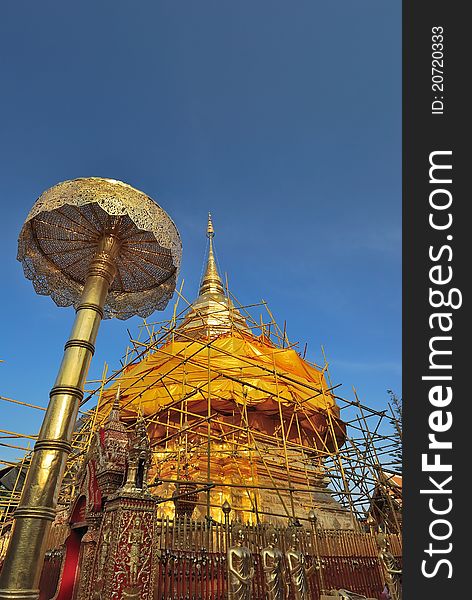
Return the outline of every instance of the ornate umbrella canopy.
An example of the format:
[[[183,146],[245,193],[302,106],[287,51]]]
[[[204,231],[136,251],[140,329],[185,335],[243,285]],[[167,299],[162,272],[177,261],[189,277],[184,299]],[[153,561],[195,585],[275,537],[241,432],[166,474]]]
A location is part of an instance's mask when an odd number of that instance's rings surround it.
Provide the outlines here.
[[[167,213],[144,193],[120,181],[93,177],[62,182],[45,191],[35,203],[27,218],[19,236],[18,259],[22,264],[26,277],[31,280],[37,293],[51,296],[58,306],[78,305],[90,263],[96,252],[101,238],[112,229],[120,243],[120,251],[116,260],[117,274],[110,288],[104,309],[104,317],[126,319],[134,315],[146,317],[156,310],[163,310],[173,294],[180,265],[182,248],[179,233]]]

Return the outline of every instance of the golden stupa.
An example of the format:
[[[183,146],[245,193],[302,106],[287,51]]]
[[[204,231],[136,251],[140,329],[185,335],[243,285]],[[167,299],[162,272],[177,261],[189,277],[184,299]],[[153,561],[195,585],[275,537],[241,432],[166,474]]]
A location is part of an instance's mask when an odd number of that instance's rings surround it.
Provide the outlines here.
[[[182,320],[166,337],[165,342],[154,348],[139,362],[128,366],[103,396],[102,414],[109,412],[119,387],[121,420],[131,424],[139,416],[145,420],[153,454],[150,478],[153,492],[163,498],[171,498],[192,484],[197,490],[194,517],[222,518],[221,506],[227,501],[239,519],[250,522],[305,519],[309,510],[314,508],[325,526],[351,527],[351,519],[326,491],[323,481],[323,457],[336,451],[344,442],[345,428],[339,417],[339,410],[322,369],[309,364],[293,348],[276,345],[266,334],[256,335],[225,291],[216,263],[213,244],[214,228],[209,215],[207,234],[209,245],[206,266],[197,299],[191,304]],[[161,503],[161,514],[172,516],[178,508],[173,502]]]

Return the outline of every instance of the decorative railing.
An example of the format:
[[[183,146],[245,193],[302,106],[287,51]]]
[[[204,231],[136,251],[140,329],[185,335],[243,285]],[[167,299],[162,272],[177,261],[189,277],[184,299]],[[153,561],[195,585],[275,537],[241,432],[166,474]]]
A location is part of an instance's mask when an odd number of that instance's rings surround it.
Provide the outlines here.
[[[156,544],[160,551],[155,574],[155,600],[227,600],[227,574],[226,551],[231,542],[231,528],[230,524],[212,523],[205,521],[177,520],[163,519],[156,524]],[[307,567],[316,566],[309,579],[312,597],[317,599],[322,590],[345,588],[368,597],[379,598],[384,588],[385,578],[375,534],[345,530],[324,530],[313,527],[296,527],[299,548],[305,555]],[[253,555],[255,571],[252,587],[253,600],[264,600],[266,596],[264,577],[261,561],[261,550],[268,545],[268,532],[276,530],[278,538],[278,545],[284,554],[288,548],[293,528],[275,527],[265,524],[245,527],[246,543]],[[401,564],[401,540],[399,535],[388,535],[391,551]],[[288,600],[294,599],[293,591],[290,587]]]
[[[297,531],[298,549],[304,553],[307,567],[316,566],[309,578],[312,598],[316,600],[322,591],[344,588],[368,597],[380,599],[385,583],[385,577],[375,534],[348,530],[328,530],[317,528],[313,525],[306,527],[285,527],[261,524],[243,526],[247,545],[253,555],[255,572],[252,584],[252,600],[265,600],[266,594],[263,568],[261,562],[261,551],[268,545],[270,532],[276,530],[278,541],[277,545],[284,554],[288,549],[293,531]],[[156,550],[153,567],[154,600],[227,600],[227,548],[233,544],[231,532],[233,525],[204,520],[197,521],[185,518],[179,520],[157,519],[155,526],[154,541]],[[54,597],[60,577],[62,555],[61,551],[48,551],[42,572],[40,600],[49,600]],[[401,537],[391,533],[388,537],[391,552],[401,566]],[[286,600],[294,600],[292,587]]]

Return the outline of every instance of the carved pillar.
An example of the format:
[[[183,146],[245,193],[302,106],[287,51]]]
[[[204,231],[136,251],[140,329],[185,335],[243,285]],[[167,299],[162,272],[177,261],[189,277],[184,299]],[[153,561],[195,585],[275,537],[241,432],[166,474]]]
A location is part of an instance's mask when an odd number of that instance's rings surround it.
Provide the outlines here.
[[[101,600],[127,600],[131,598],[142,600],[153,600],[154,577],[153,566],[154,558],[154,537],[156,502],[152,497],[139,494],[123,494],[107,502],[98,540],[88,599],[101,598]]]
[[[126,460],[129,441],[125,426],[120,420],[119,405],[119,388],[112,409],[103,427],[99,429],[96,433],[80,476],[81,480],[78,486],[79,494],[83,494],[87,498],[85,519],[88,529],[82,539],[79,559],[78,580],[72,600],[91,600],[95,598],[105,598],[101,595],[102,587],[102,563],[107,552],[112,533],[107,522],[105,530],[102,523],[104,515],[104,505],[109,497],[116,493],[123,481],[126,473]]]

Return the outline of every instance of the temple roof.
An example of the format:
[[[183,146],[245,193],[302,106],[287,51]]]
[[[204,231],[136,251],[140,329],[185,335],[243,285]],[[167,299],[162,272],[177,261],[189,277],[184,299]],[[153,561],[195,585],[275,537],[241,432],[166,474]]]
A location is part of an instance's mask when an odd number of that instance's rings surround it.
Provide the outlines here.
[[[211,338],[238,330],[251,334],[249,327],[240,312],[234,306],[231,300],[225,292],[222,281],[217,268],[213,245],[214,229],[210,213],[208,217],[207,236],[209,240],[209,247],[205,271],[201,281],[198,298],[192,303],[184,320],[176,330],[175,339],[204,338]]]
[[[105,399],[111,402],[116,393],[116,386],[121,385],[120,400],[122,404],[121,414],[129,418],[139,410],[145,415],[155,414],[169,405],[174,406],[177,399],[189,399],[195,412],[207,409],[208,388],[211,388],[212,404],[223,412],[229,410],[236,404],[258,407],[271,412],[278,412],[278,402],[282,403],[284,410],[293,411],[294,405],[305,412],[324,410],[338,411],[334,398],[326,381],[324,372],[306,362],[292,348],[277,348],[254,337],[223,335],[216,339],[208,346],[198,341],[172,341],[160,347],[140,362],[126,367],[119,381],[105,392]],[[208,383],[208,368],[212,380]]]

